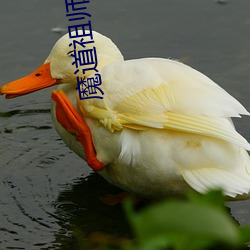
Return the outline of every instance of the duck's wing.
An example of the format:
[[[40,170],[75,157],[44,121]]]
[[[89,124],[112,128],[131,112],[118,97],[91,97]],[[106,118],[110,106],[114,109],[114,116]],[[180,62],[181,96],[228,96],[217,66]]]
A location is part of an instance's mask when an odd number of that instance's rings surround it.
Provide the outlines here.
[[[127,127],[138,130],[144,130],[150,128],[174,130],[207,136],[227,141],[241,146],[249,150],[250,145],[240,134],[236,132],[232,123],[229,117],[240,117],[240,114],[250,115],[245,108],[234,98],[211,80],[201,73],[181,63],[175,61],[164,59],[153,59],[147,59],[133,60],[107,66],[100,72],[102,79],[104,95],[104,99],[90,99],[81,101],[79,105],[82,111],[87,115],[97,119],[106,127],[112,131],[121,129]]]

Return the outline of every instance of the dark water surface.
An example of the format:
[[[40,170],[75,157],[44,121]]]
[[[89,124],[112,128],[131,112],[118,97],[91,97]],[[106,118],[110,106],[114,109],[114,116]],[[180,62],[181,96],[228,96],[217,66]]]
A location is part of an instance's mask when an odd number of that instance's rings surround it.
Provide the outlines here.
[[[50,114],[50,88],[30,95],[10,100],[0,99],[0,249],[75,249],[72,231],[76,226],[81,228],[86,237],[95,231],[125,237],[130,233],[120,206],[110,207],[101,202],[99,198],[111,193],[120,192],[116,188],[110,185],[96,174],[92,173],[85,163],[67,148],[53,129]],[[176,58],[192,66],[208,75],[239,100],[250,111],[250,0],[228,0],[227,4],[221,5],[212,0],[159,0],[153,1],[145,0],[129,1],[109,0],[91,0],[87,7],[93,29],[110,37],[120,48],[126,59],[152,56]],[[66,30],[68,26],[64,1],[54,0],[12,0],[0,2],[0,85],[29,73],[43,63],[56,40],[62,36],[50,30],[58,26]],[[250,225],[250,201],[229,203],[233,214],[241,224]],[[245,117],[236,121],[238,131],[250,141],[250,118]]]

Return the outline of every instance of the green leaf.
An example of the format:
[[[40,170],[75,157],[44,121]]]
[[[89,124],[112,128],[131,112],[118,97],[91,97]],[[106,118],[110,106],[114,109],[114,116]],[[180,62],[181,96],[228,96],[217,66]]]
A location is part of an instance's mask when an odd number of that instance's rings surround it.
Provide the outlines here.
[[[214,242],[219,242],[233,245],[237,245],[241,242],[239,232],[237,227],[229,215],[221,209],[207,204],[198,204],[188,201],[179,201],[165,201],[148,207],[137,213],[134,212],[130,200],[126,205],[126,210],[137,239],[142,246],[158,247],[162,246],[162,245],[175,247],[175,249],[190,249],[190,243],[192,238],[193,249],[205,249],[196,246],[202,246],[210,244]]]
[[[250,246],[250,229],[249,225],[248,227],[243,226],[245,227],[241,226],[243,227],[239,227],[240,234],[242,239],[242,243],[243,242],[248,245]]]
[[[194,203],[199,204],[205,204],[215,206],[224,210],[226,209],[224,205],[225,201],[225,198],[221,190],[209,190],[205,195],[203,194],[197,193],[193,191],[188,193],[187,195],[188,199]]]

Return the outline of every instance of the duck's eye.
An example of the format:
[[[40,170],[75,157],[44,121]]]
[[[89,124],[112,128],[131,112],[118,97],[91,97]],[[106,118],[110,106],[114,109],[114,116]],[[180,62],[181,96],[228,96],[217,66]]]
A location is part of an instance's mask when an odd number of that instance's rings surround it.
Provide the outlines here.
[[[36,73],[35,76],[37,76],[37,77],[41,75],[40,73]]]
[[[74,50],[71,51],[70,50],[67,54],[67,55],[71,55],[72,52],[73,54]]]

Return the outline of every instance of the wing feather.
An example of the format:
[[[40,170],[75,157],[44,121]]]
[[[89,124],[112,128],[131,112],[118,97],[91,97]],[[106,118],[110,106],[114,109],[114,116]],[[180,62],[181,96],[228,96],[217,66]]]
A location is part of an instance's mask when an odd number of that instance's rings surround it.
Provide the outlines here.
[[[121,130],[123,126],[138,130],[144,130],[149,128],[175,130],[190,133],[194,133],[219,139],[239,145],[250,150],[250,145],[241,135],[237,133],[231,121],[230,117],[240,117],[240,114],[249,114],[243,106],[234,98],[210,79],[201,73],[181,63],[175,61],[164,59],[150,58],[146,59],[132,60],[107,66],[100,70],[102,78],[104,95],[104,99],[89,99],[80,103],[80,107],[83,111],[83,113],[98,120],[111,131]]]

